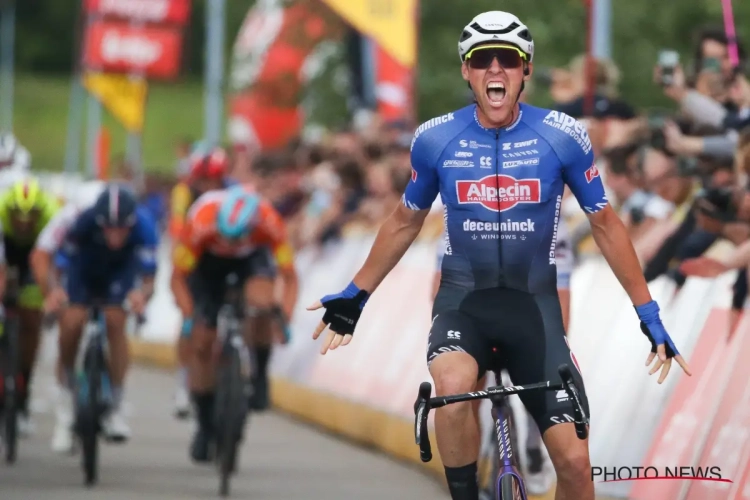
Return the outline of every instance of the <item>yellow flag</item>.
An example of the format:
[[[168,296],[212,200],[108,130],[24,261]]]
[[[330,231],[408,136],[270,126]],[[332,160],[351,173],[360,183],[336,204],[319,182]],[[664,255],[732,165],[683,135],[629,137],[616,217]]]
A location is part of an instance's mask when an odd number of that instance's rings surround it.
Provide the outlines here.
[[[141,132],[144,124],[145,106],[148,87],[146,79],[131,79],[128,75],[109,74],[89,72],[84,75],[83,84],[90,93],[98,97],[107,110],[130,132]]]
[[[409,69],[415,65],[417,44],[417,0],[324,0],[330,7],[360,32],[370,37],[396,60]]]

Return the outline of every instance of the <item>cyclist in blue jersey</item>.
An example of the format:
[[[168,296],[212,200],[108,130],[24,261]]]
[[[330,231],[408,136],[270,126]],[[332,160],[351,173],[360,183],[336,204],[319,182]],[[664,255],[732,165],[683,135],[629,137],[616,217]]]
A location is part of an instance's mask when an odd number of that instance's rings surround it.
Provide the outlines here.
[[[487,369],[506,369],[515,385],[550,380],[560,382],[557,368],[561,363],[576,364],[566,341],[557,289],[555,247],[564,185],[569,187],[589,217],[593,238],[634,305],[651,348],[647,364],[656,359],[650,373],[661,369],[660,382],[666,378],[674,358],[686,373],[690,372],[660,320],[658,305],[653,301],[625,227],[607,201],[586,130],[578,121],[564,114],[517,102],[533,70],[534,43],[527,27],[512,13],[493,11],[478,15],[463,29],[458,45],[463,79],[469,83],[477,100],[474,104],[430,120],[416,129],[411,148],[412,175],[403,197],[403,206],[398,206],[381,227],[366,262],[342,292],[324,297],[308,309],[327,309],[312,337],[316,339],[330,326],[320,353],[349,344],[360,314],[369,297],[406,252],[419,233],[432,202],[439,193],[446,208],[446,245],[441,286],[433,306],[433,318],[426,358],[438,395],[471,392]],[[587,441],[579,441],[574,430],[572,402],[553,392],[535,392],[521,398],[540,429],[558,478],[556,499],[594,500]],[[481,436],[469,402],[440,408],[435,415],[436,439],[453,500],[478,500],[477,459]],[[577,383],[583,386],[580,372],[573,370]]]
[[[130,438],[130,430],[121,408],[124,381],[129,363],[129,355],[125,326],[127,315],[124,306],[126,302],[133,313],[143,314],[148,300],[153,292],[153,281],[156,270],[156,253],[158,238],[155,222],[145,210],[138,208],[135,196],[129,188],[113,183],[106,186],[92,207],[80,213],[65,230],[65,236],[54,262],[63,270],[64,282],[51,289],[45,301],[48,313],[62,309],[60,319],[59,352],[69,388],[72,387],[74,365],[82,332],[88,313],[88,307],[94,302],[104,304],[109,354],[109,366],[112,383],[113,401],[112,409],[102,422],[105,436],[116,443]],[[64,442],[72,443],[71,421],[58,423],[67,425],[71,436]],[[66,404],[73,408],[72,394],[68,394]]]
[[[530,413],[526,412],[527,419],[526,462],[522,464],[525,471],[525,484],[528,494],[542,496],[547,493],[552,485],[553,477],[546,466],[542,448],[542,439],[534,418]],[[558,227],[555,251],[557,282],[557,291],[560,302],[564,329],[567,335],[570,304],[570,280],[574,264],[574,258],[572,244],[569,239],[569,233],[564,219],[560,218]],[[445,240],[445,230],[443,230],[437,244],[436,271],[433,284],[432,299],[436,296],[440,288],[442,272],[442,264],[446,247]],[[477,389],[481,391],[487,384],[481,380],[477,383]],[[474,410],[478,410],[477,404]]]

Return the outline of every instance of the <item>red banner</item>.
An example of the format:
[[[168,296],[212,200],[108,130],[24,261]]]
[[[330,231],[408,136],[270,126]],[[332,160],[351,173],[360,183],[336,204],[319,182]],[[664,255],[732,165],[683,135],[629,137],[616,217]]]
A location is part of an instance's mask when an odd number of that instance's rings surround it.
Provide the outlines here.
[[[379,114],[386,121],[390,121],[413,118],[413,84],[414,72],[400,63],[395,59],[379,45],[376,45],[376,94]]]
[[[190,0],[86,0],[85,6],[88,14],[94,14],[115,17],[130,21],[165,24],[185,25],[188,21],[190,14]]]
[[[88,69],[105,72],[118,73],[140,74],[152,79],[172,79],[179,75],[182,52],[182,34],[179,29],[161,28],[132,28],[126,24],[100,21],[88,25],[84,50],[84,64]]]
[[[232,99],[229,128],[232,142],[237,146],[254,151],[282,147],[299,134],[302,123],[302,112],[300,105],[304,83],[301,70],[305,62],[320,42],[336,37],[342,23],[323,3],[307,1],[294,2],[288,7],[260,2],[252,9],[238,35],[233,54],[232,85],[239,93]]]

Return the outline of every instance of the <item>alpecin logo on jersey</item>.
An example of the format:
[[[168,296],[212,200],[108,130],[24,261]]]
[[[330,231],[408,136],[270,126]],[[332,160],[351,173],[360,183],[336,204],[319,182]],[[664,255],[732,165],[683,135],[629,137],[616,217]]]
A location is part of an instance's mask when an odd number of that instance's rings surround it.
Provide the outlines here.
[[[590,168],[587,171],[586,169],[585,176],[588,184],[592,182],[594,178],[599,177],[599,172],[596,165],[592,164]]]
[[[539,179],[519,179],[506,175],[491,175],[478,180],[460,180],[456,182],[458,204],[480,204],[491,211],[502,212],[513,208],[520,203],[539,203],[541,199],[541,187]]]

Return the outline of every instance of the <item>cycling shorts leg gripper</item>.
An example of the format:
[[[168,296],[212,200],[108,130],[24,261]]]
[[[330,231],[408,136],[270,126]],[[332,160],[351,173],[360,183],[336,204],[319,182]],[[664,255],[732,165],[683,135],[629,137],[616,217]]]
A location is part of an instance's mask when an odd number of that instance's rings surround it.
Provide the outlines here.
[[[564,363],[568,365],[578,388],[584,410],[589,416],[589,408],[582,377],[574,355],[570,349],[565,336],[559,302],[555,294],[534,296],[541,318],[544,324],[545,344],[543,354],[543,373],[538,376],[539,380],[549,380],[556,384],[561,382],[558,372],[559,365]],[[543,399],[541,406],[535,405],[534,411],[529,411],[536,421],[542,436],[548,428],[561,423],[574,422],[574,406],[565,391],[547,391],[539,394]]]
[[[491,350],[485,339],[479,335],[471,318],[462,312],[455,310],[450,310],[438,314],[433,321],[429,336],[427,354],[427,362],[428,366],[441,354],[449,352],[464,352],[472,356],[477,362],[479,369],[478,377],[481,378],[487,369]]]

